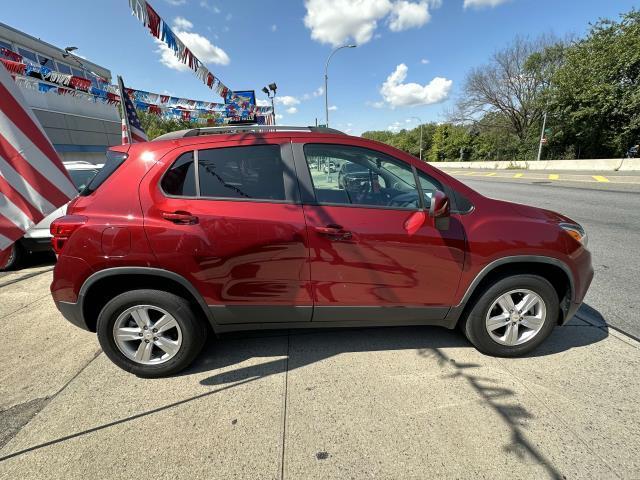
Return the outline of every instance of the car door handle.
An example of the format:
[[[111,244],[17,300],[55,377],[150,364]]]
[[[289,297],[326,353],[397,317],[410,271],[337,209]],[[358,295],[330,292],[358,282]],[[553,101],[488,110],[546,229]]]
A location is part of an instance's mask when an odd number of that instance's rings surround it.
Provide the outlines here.
[[[193,215],[188,212],[180,211],[174,212],[162,212],[162,217],[167,220],[177,224],[186,225],[198,224],[198,217]]]
[[[333,240],[347,240],[352,238],[352,233],[348,231],[344,230],[342,226],[338,225],[331,224],[323,227],[321,226],[316,226],[315,230],[318,234],[329,236]]]

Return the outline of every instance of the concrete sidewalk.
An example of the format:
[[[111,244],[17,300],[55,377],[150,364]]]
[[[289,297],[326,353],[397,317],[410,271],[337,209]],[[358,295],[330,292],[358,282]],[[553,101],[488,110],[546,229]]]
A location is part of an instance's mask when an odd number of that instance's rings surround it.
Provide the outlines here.
[[[568,327],[556,329],[551,338],[532,356],[520,359],[497,359],[481,355],[457,332],[434,328],[394,328],[240,334],[213,341],[194,367],[183,375],[161,380],[142,380],[117,369],[100,353],[94,336],[68,325],[56,312],[44,289],[52,274],[46,273],[0,289],[0,321],[10,333],[0,340],[1,397],[0,432],[9,432],[0,451],[0,478],[267,478],[640,478],[640,420],[639,392],[640,345],[627,337],[607,328],[596,312],[585,307]]]

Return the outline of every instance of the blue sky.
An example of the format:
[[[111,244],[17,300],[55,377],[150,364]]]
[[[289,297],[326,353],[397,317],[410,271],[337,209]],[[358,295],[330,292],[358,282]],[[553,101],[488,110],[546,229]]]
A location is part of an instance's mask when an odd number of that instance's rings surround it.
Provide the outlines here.
[[[331,62],[329,89],[331,126],[356,134],[366,130],[411,127],[416,116],[425,121],[442,121],[459,94],[467,70],[485,62],[495,50],[504,47],[517,35],[535,37],[541,34],[581,35],[587,31],[589,22],[630,10],[637,2],[629,0],[217,0],[149,0],[157,12],[178,31],[181,38],[206,63],[210,70],[232,89],[255,89],[259,99],[266,99],[259,89],[274,81],[278,84],[277,113],[281,124],[309,125],[315,122],[324,123],[324,99],[319,90],[323,84],[324,63],[333,46],[348,42],[358,42],[358,48],[339,51]],[[165,57],[151,35],[130,12],[127,0],[108,0],[103,2],[30,0],[12,3],[11,8],[4,8],[1,21],[60,47],[71,45],[79,47],[79,54],[123,76],[128,87],[208,101],[221,100],[188,70],[178,70],[170,55]]]

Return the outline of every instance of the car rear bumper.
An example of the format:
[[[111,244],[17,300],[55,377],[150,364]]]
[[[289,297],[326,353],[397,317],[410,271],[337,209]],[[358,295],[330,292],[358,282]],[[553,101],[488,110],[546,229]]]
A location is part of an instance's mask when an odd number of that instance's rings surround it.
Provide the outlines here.
[[[52,251],[51,237],[23,237],[20,241],[20,245],[29,252],[37,252]]]
[[[55,304],[57,308],[62,314],[64,318],[74,325],[80,328],[85,330],[90,331],[83,317],[82,310],[80,302],[76,303],[61,301],[56,301]]]

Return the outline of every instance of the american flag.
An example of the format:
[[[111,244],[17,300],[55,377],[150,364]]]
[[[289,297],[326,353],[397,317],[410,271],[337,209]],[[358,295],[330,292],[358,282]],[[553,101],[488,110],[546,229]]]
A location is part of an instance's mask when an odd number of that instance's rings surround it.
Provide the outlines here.
[[[132,143],[144,142],[148,141],[148,138],[140,123],[133,104],[125,88],[121,77],[118,77],[119,87],[125,115],[127,119],[124,119],[130,135],[125,135],[123,131],[123,144],[129,143],[129,136],[130,136]]]
[[[3,259],[8,258],[9,247],[28,230],[50,213],[68,202],[77,195],[77,191],[59,157],[34,114],[28,106],[11,76],[4,66],[0,66],[0,265]]]

